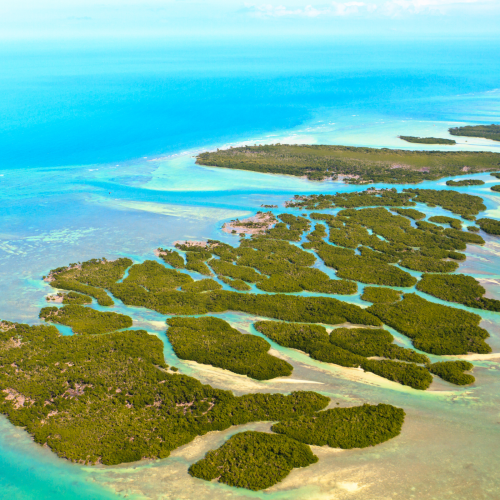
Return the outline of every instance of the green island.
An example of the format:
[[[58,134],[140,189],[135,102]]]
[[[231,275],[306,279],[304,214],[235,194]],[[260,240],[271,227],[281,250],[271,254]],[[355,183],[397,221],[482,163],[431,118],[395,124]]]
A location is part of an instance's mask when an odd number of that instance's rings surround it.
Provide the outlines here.
[[[319,461],[308,445],[324,446],[345,449],[373,447],[400,435],[405,416],[404,410],[386,404],[372,405],[366,404],[358,407],[329,409],[310,416],[302,416],[292,419],[285,419],[273,425],[271,430],[276,434],[248,431],[234,435],[219,448],[208,452],[205,457],[191,466],[188,472],[193,476],[208,481],[217,480],[223,483],[256,491],[268,488],[285,478],[294,468],[305,467]]]
[[[405,416],[405,412],[401,409],[388,404],[370,405],[366,404],[359,407],[327,409],[314,415],[301,417],[291,420],[284,420],[272,426],[272,431],[294,439],[302,443],[312,445],[346,449],[370,447],[385,442],[399,435],[401,431]]]
[[[446,301],[459,303],[474,308],[500,312],[500,301],[483,297],[486,291],[477,280],[470,276],[457,274],[450,275],[430,274],[424,274],[416,287],[418,290]]]
[[[495,186],[491,186],[490,190],[491,188],[491,190],[496,192],[500,192],[500,185],[493,185]]]
[[[490,124],[492,125],[487,125],[467,126],[450,128],[448,132],[452,135],[457,136],[476,137],[488,139],[496,141],[500,141],[500,125]]]
[[[458,219],[450,217],[444,216],[433,216],[428,219],[428,221],[440,224],[445,224],[449,225],[454,229],[461,230],[462,228],[462,223],[463,222]]]
[[[261,321],[254,324],[255,329],[281,346],[300,350],[310,355],[312,359],[345,367],[359,368],[395,382],[421,390],[427,389],[432,381],[432,377],[427,369],[414,363],[429,363],[429,358],[410,349],[405,349],[391,343],[394,339],[389,332],[379,329],[374,330],[362,329],[342,329],[334,330],[329,336],[324,326],[308,324],[286,323],[270,321]],[[409,362],[401,362],[388,359],[368,359],[368,356],[378,356],[403,360]]]
[[[465,179],[463,180],[456,181],[452,180],[448,180],[446,183],[447,186],[457,187],[468,186],[475,186],[484,185],[485,183],[484,181],[476,179]]]
[[[487,331],[478,326],[481,320],[480,316],[463,310],[430,302],[413,293],[404,295],[403,300],[394,304],[375,304],[369,307],[367,311],[380,318],[383,322],[412,339],[413,345],[418,349],[432,354],[441,355],[466,354],[470,352],[481,353],[491,353],[491,348],[484,340],[490,336]]]
[[[47,446],[59,456],[79,463],[112,465],[149,458],[165,458],[175,449],[208,432],[255,421],[276,421],[316,412],[326,407],[330,399],[313,392],[296,392],[289,395],[260,393],[235,397],[231,392],[212,388],[191,377],[168,371],[164,361],[162,340],[142,330],[130,330],[99,335],[62,336],[54,326],[34,326],[5,322],[0,322],[0,356],[3,368],[0,374],[0,408],[13,424],[25,428],[37,443]]]
[[[407,142],[413,143],[424,144],[432,144],[451,145],[455,145],[456,141],[455,140],[431,137],[423,138],[411,136],[397,136],[401,139]]]
[[[259,380],[267,380],[278,377],[285,377],[291,375],[293,368],[290,364],[269,354],[270,344],[263,339],[253,335],[246,335],[233,328],[224,320],[213,317],[191,318],[174,318],[167,319],[168,327],[167,335],[175,353],[180,359],[189,360],[218,367]]]
[[[482,230],[489,234],[496,235],[500,235],[500,221],[489,218],[483,218],[476,220],[476,223],[480,228]]]
[[[256,491],[268,488],[281,481],[295,468],[306,467],[317,462],[318,458],[313,454],[309,446],[282,435],[251,431],[247,431],[234,435],[218,449],[211,451],[202,459],[189,467],[189,473],[194,477],[210,481],[216,479],[220,483]]]
[[[437,375],[444,380],[456,385],[468,385],[475,382],[475,377],[469,374],[465,374],[464,371],[469,371],[473,369],[473,365],[466,361],[460,360],[458,361],[447,361],[434,363],[429,366],[429,369],[432,373]]]
[[[267,173],[292,175],[301,177],[306,176],[311,180],[335,179],[342,175],[345,182],[357,184],[368,183],[417,183],[427,180],[436,180],[444,177],[498,170],[499,157],[498,153],[480,152],[466,152],[414,151],[338,146],[316,145],[295,145],[278,144],[274,145],[245,146],[212,152],[205,152],[198,155],[196,163],[202,165]]]

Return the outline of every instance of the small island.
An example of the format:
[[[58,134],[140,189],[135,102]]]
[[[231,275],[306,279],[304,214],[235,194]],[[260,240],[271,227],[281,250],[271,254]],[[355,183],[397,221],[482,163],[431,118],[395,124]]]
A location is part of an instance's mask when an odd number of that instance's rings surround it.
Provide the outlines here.
[[[401,140],[412,143],[425,144],[453,145],[457,144],[455,140],[431,137],[423,138],[411,136],[398,136]]]
[[[485,183],[484,181],[477,179],[465,179],[457,181],[453,180],[448,180],[446,183],[447,186],[457,187],[468,186],[475,186],[484,185]]]
[[[259,211],[256,215],[242,220],[236,219],[224,224],[222,230],[227,233],[250,234],[248,235],[261,234],[273,227],[277,223],[275,216],[270,212],[264,213]]]
[[[495,141],[500,141],[500,125],[496,124],[490,124],[492,125],[487,125],[467,126],[451,128],[449,130],[450,135],[461,136],[483,138]]]

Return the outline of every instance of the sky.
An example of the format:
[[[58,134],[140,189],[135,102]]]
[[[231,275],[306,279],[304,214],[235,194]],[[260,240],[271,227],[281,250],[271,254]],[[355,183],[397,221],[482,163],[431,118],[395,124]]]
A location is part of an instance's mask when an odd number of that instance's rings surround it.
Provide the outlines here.
[[[409,36],[500,37],[500,0],[339,0],[327,2],[319,0],[267,0],[261,1],[217,0],[0,0],[0,39],[14,38],[105,37],[208,36],[240,35],[245,36],[280,36],[284,35],[325,36]]]

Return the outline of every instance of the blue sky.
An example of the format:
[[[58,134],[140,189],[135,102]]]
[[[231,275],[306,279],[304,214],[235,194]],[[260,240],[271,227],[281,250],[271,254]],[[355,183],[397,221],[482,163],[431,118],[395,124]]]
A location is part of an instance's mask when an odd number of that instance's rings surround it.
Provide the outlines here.
[[[500,36],[500,0],[340,0],[331,2],[291,0],[240,1],[236,0],[1,0],[0,5],[0,37],[21,37],[164,36],[184,34],[189,35],[281,35],[288,34],[337,36],[354,35],[448,36]]]

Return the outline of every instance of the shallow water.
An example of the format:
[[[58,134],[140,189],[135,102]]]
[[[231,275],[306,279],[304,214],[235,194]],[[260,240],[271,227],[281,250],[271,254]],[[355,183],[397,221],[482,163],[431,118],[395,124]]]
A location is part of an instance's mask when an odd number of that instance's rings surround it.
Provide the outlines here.
[[[36,64],[30,72],[1,73],[3,129],[9,132],[0,174],[0,283],[4,291],[0,305],[0,318],[35,323],[51,288],[40,279],[52,268],[94,257],[129,257],[136,262],[155,258],[154,249],[184,239],[218,239],[237,246],[238,238],[220,231],[224,221],[254,213],[264,204],[281,204],[295,194],[359,190],[363,188],[330,181],[319,183],[297,178],[195,166],[193,155],[199,149],[230,144],[263,142],[320,143],[431,149],[400,142],[398,134],[448,136],[447,127],[458,122],[499,120],[500,92],[495,91],[494,73],[500,62],[491,47],[456,45],[448,47],[446,64],[424,44],[405,48],[419,57],[406,60],[403,49],[380,47],[387,59],[376,58],[367,46],[302,47],[302,53],[283,46],[266,49],[255,47],[251,58],[244,46],[217,52],[212,61],[200,64],[207,52],[184,48],[180,52],[164,47],[154,52],[115,48],[106,54],[95,49],[40,50],[39,60],[54,58],[49,70]],[[118,301],[113,310],[133,316],[135,328],[143,328],[163,339],[166,362],[207,384],[241,393],[263,391],[315,390],[331,397],[333,406],[385,402],[403,407],[408,415],[401,436],[371,449],[342,451],[314,448],[321,461],[305,469],[293,471],[284,481],[265,492],[255,493],[193,479],[187,474],[188,466],[242,428],[268,430],[269,423],[252,424],[206,435],[175,451],[168,459],[120,466],[87,468],[65,462],[34,443],[25,432],[0,419],[0,489],[6,498],[76,498],[251,499],[390,499],[494,499],[499,497],[499,443],[500,354],[473,356],[475,384],[464,389],[436,379],[428,391],[420,392],[355,369],[347,369],[311,360],[306,354],[272,344],[273,353],[295,366],[291,378],[260,382],[220,369],[177,360],[165,336],[165,316],[142,308],[126,307]],[[488,243],[483,247],[469,245],[460,270],[481,280],[491,297],[500,298],[500,239],[480,233]],[[488,184],[457,189],[484,197],[488,209],[485,215],[500,218],[499,196],[488,189],[497,180],[486,174],[473,175]],[[500,353],[500,314],[457,306],[481,315],[494,353]],[[217,314],[245,333],[259,334],[250,327],[255,317],[237,313]],[[21,47],[16,54],[1,52],[8,69],[22,69],[33,57]],[[482,149],[500,152],[500,143],[458,138],[456,149]],[[338,298],[364,306],[361,285],[358,295]],[[446,189],[444,180],[422,183],[422,187]],[[51,104],[69,113],[41,115]],[[64,66],[78,50],[81,65]],[[399,343],[409,347],[409,340],[391,330]],[[430,215],[446,214],[441,208],[424,209]],[[22,82],[25,93],[23,100],[14,89]],[[149,89],[145,96],[133,94],[133,89]],[[32,105],[40,114],[22,115]],[[93,86],[88,81],[90,69],[96,77]],[[30,77],[38,84],[26,91]],[[202,76],[209,74],[211,80],[204,86]],[[105,106],[95,106],[100,97]]]

